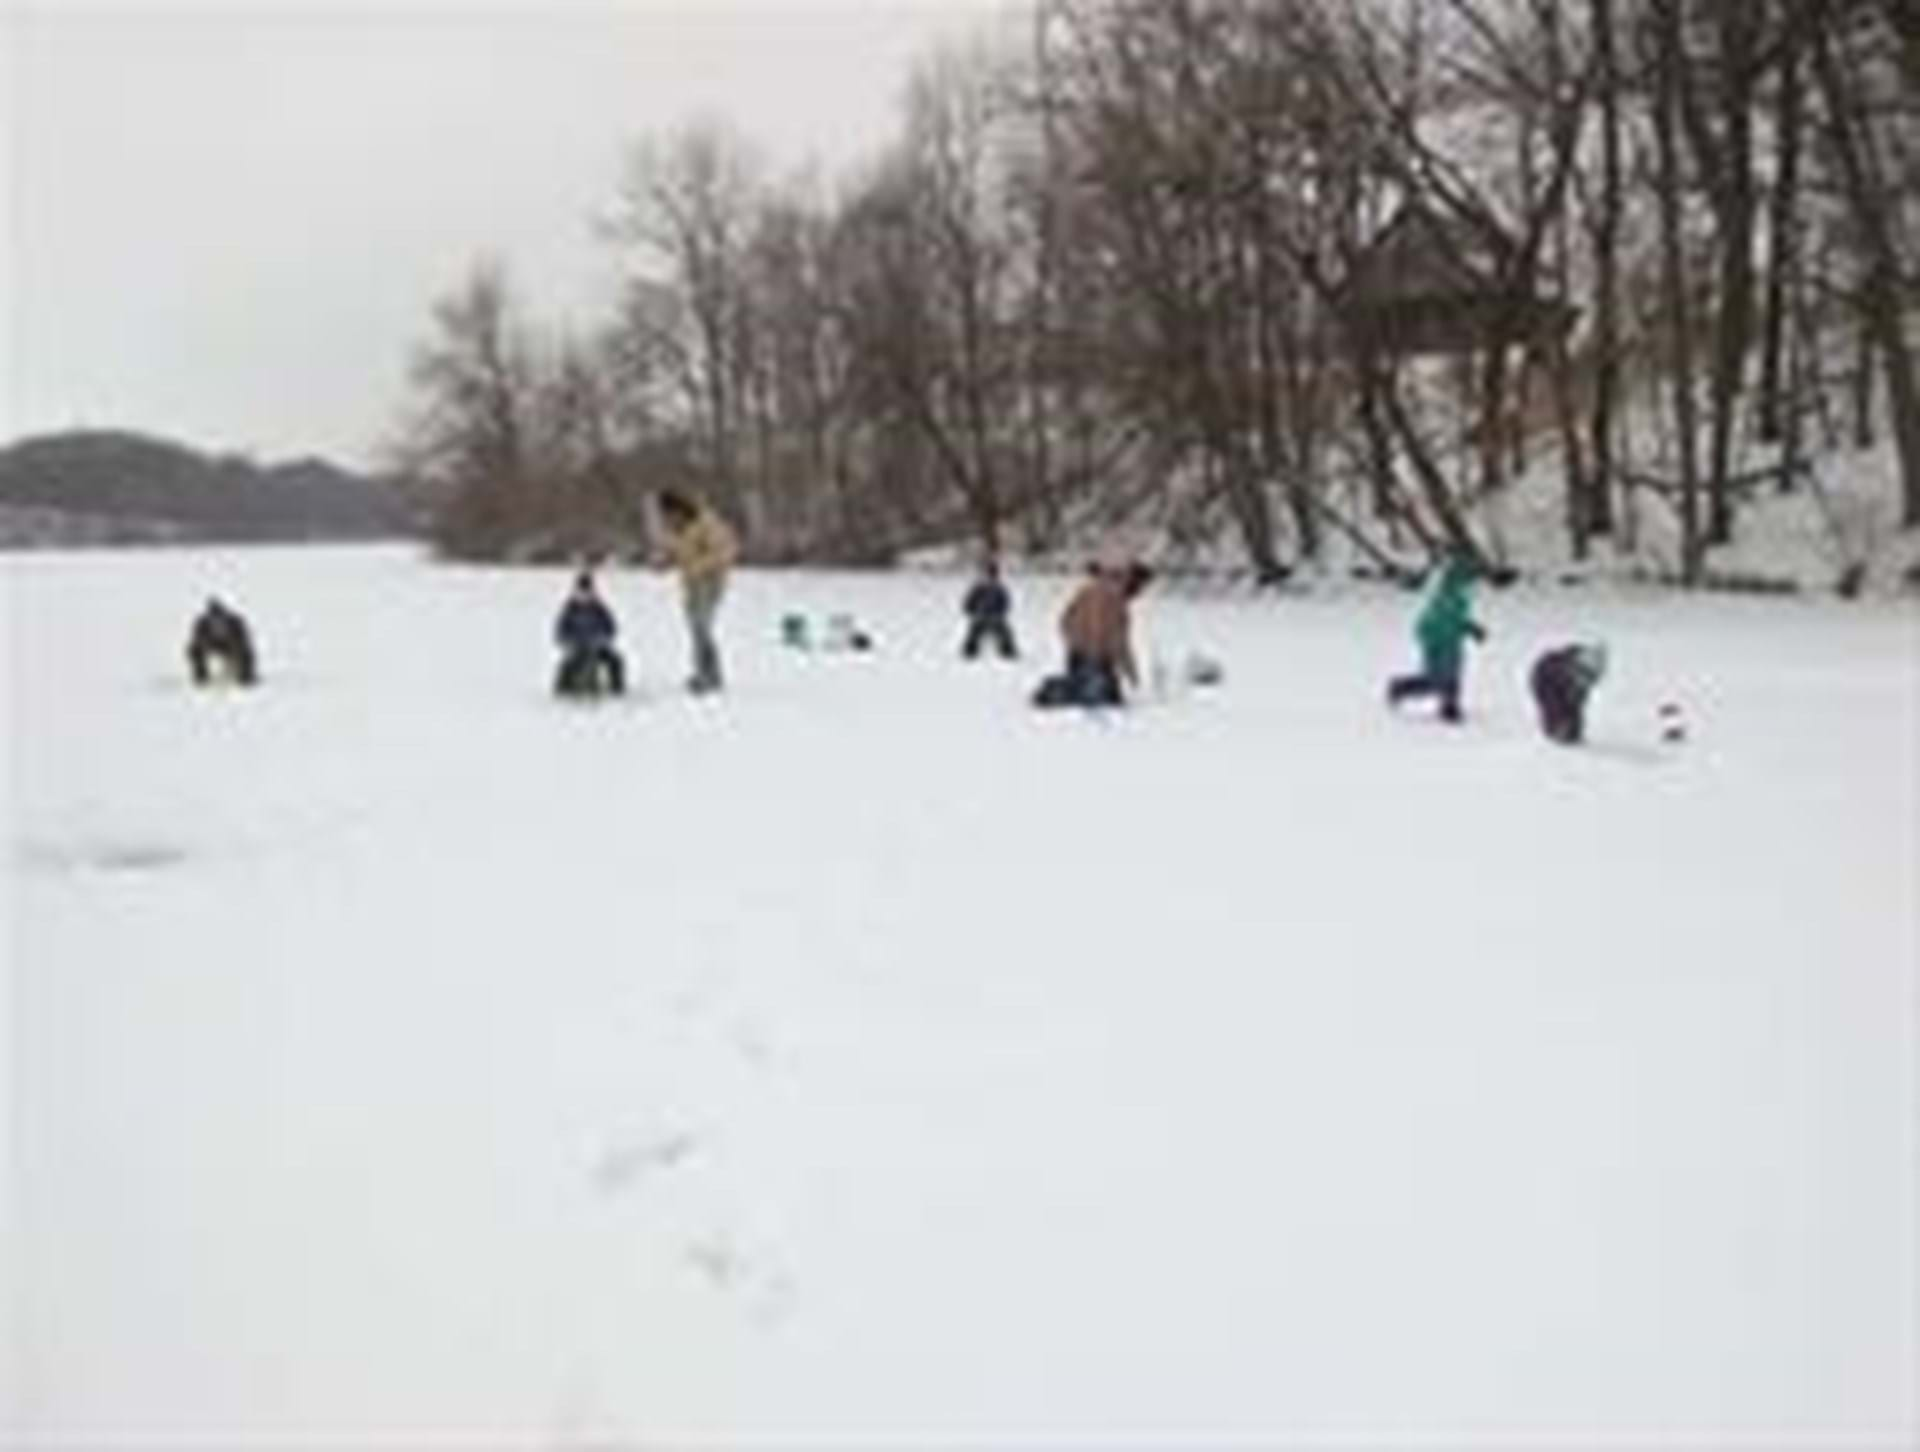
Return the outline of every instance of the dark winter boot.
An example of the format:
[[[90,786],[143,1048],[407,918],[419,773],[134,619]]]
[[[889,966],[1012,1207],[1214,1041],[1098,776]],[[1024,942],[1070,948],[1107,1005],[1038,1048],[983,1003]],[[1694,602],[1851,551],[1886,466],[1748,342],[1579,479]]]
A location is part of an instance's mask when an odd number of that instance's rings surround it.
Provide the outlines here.
[[[696,695],[710,694],[722,690],[723,674],[717,645],[709,634],[698,633],[694,641],[694,671],[687,684],[689,692]]]

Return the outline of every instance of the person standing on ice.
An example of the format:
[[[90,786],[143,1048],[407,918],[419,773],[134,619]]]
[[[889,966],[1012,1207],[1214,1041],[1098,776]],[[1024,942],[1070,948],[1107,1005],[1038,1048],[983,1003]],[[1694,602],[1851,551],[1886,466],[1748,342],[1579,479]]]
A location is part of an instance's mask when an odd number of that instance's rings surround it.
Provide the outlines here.
[[[1412,697],[1438,696],[1441,719],[1455,724],[1463,720],[1460,703],[1466,639],[1484,642],[1488,632],[1472,617],[1470,596],[1476,573],[1473,562],[1462,553],[1449,554],[1433,593],[1416,621],[1416,635],[1422,655],[1422,668],[1419,673],[1392,678],[1386,691],[1390,708]]]
[[[562,695],[595,695],[602,686],[616,696],[625,692],[624,662],[613,644],[618,631],[615,617],[597,591],[591,571],[582,570],[576,577],[574,587],[555,624],[555,638],[563,653],[555,681],[555,691]]]
[[[991,643],[1003,660],[1017,658],[1017,651],[1010,624],[1011,598],[1001,579],[997,561],[989,557],[983,562],[980,575],[968,591],[962,604],[968,625],[962,649],[963,658],[975,659],[984,644]]]
[[[734,532],[720,516],[709,507],[676,490],[661,490],[658,501],[666,530],[668,552],[681,577],[685,614],[692,642],[693,670],[687,689],[698,695],[720,690],[723,683],[721,660],[714,634],[714,621],[738,547]]]
[[[1150,567],[1137,560],[1119,571],[1096,569],[1076,593],[1061,616],[1060,627],[1067,658],[1065,673],[1043,682],[1034,699],[1037,705],[1111,706],[1124,704],[1126,690],[1138,686],[1138,672],[1131,640],[1131,603],[1154,577]]]
[[[1563,744],[1578,744],[1583,740],[1586,703],[1592,691],[1605,674],[1607,659],[1605,644],[1593,643],[1561,647],[1544,653],[1535,661],[1530,674],[1530,686],[1539,714],[1542,730],[1550,739]]]

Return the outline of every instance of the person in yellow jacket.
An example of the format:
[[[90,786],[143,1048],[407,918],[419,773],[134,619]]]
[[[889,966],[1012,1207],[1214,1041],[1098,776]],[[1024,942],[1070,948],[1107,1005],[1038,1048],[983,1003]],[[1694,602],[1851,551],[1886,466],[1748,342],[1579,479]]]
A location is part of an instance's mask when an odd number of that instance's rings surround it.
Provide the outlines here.
[[[685,612],[692,641],[693,673],[687,688],[697,695],[719,690],[723,682],[720,656],[712,628],[738,548],[733,529],[712,509],[675,490],[661,490],[658,501],[666,532],[667,551],[681,578]]]

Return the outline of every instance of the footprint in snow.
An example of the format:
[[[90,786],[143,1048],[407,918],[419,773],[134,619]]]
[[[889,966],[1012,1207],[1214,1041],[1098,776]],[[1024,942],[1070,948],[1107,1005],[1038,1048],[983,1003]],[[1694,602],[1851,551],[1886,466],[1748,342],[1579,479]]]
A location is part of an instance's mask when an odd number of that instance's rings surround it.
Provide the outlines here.
[[[729,1038],[734,1048],[753,1068],[764,1071],[773,1068],[777,1057],[775,1043],[756,1020],[744,1016],[734,1021],[729,1030]]]
[[[785,1322],[794,1313],[798,1292],[791,1276],[769,1255],[747,1251],[728,1235],[716,1232],[689,1242],[684,1251],[685,1260],[694,1273],[716,1291],[740,1300],[751,1323],[762,1329],[771,1329]]]
[[[676,1131],[615,1146],[604,1153],[592,1169],[591,1177],[596,1190],[610,1196],[631,1190],[648,1177],[676,1169],[694,1158],[701,1148],[701,1141],[691,1132]]]
[[[15,855],[16,864],[26,872],[56,874],[90,871],[113,872],[150,872],[175,866],[187,861],[187,851],[176,844],[154,840],[115,839],[83,841],[71,844],[30,841],[17,845]]]

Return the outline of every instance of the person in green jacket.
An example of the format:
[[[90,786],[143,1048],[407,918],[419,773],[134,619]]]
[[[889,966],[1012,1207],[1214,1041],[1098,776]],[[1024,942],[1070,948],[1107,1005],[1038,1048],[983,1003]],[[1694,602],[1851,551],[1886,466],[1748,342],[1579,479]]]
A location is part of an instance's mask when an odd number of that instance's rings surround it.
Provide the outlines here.
[[[1488,634],[1472,616],[1470,594],[1476,575],[1474,564],[1464,554],[1449,555],[1433,593],[1416,621],[1416,635],[1422,655],[1422,669],[1416,674],[1395,677],[1388,683],[1387,700],[1391,708],[1410,698],[1438,696],[1441,720],[1456,723],[1462,719],[1460,699],[1466,640],[1484,641]]]

